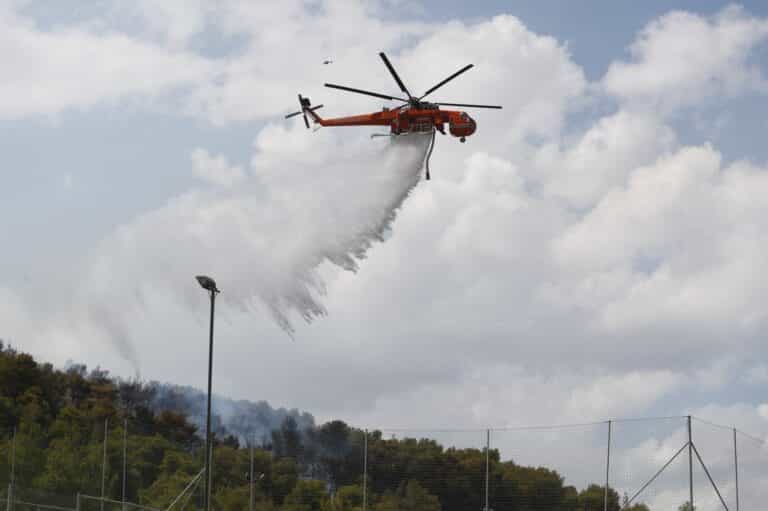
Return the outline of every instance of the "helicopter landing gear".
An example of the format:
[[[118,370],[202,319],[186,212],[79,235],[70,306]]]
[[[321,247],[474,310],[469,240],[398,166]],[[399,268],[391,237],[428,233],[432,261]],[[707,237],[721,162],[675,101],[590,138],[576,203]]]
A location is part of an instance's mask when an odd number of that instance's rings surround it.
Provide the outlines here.
[[[465,143],[466,142],[466,138],[462,136],[459,140],[461,143]]]

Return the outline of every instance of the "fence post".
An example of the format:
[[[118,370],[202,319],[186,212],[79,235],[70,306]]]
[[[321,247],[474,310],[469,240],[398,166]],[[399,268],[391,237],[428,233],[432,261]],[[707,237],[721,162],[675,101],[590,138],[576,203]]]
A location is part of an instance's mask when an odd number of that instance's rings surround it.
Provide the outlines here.
[[[106,476],[107,460],[107,453],[108,431],[108,418],[105,418],[104,427],[103,455],[102,466],[101,493],[101,503],[100,507],[101,511],[104,511],[105,485]]]
[[[254,434],[251,442],[250,449],[250,478],[249,507],[249,511],[253,511],[254,501],[254,452],[255,434]]]
[[[489,466],[490,444],[490,429],[486,429],[486,456],[485,479],[485,502],[484,511],[489,511]]]
[[[606,457],[606,477],[605,481],[604,502],[604,511],[608,511],[609,482],[610,466],[611,451],[612,429],[612,420],[608,420],[607,456]]]
[[[733,430],[734,460],[735,476],[736,505],[736,511],[739,511],[739,497],[740,499],[739,490],[739,471],[738,460],[737,437],[737,431],[735,427]]]
[[[363,500],[362,511],[367,511],[367,475],[368,441],[368,431],[366,428],[364,431],[364,459],[363,488]]]
[[[123,467],[122,490],[122,507],[123,511],[127,510],[126,509],[126,501],[127,497],[126,493],[127,489],[127,436],[128,420],[126,417],[124,420],[123,445]]]
[[[81,501],[80,494],[78,491],[76,498],[76,511],[80,511],[81,507]]]
[[[687,417],[688,443],[689,459],[689,502],[691,511],[695,510],[694,509],[694,501],[693,478],[693,449],[691,416],[689,414]]]
[[[11,469],[9,489],[8,496],[8,502],[7,507],[8,511],[12,511],[14,507],[15,474],[16,441],[17,433],[16,427],[14,427],[13,432],[11,448]]]

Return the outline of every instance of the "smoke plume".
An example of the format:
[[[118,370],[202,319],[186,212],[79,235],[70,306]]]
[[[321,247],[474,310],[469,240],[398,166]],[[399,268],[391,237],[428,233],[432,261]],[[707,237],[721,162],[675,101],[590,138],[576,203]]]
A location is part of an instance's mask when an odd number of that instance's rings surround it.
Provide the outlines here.
[[[219,436],[234,435],[244,446],[251,443],[264,444],[269,443],[272,431],[278,429],[289,416],[294,420],[301,431],[315,427],[315,419],[310,413],[300,411],[296,409],[274,408],[266,401],[235,400],[216,395],[212,401],[213,411],[212,428]],[[153,394],[151,405],[155,412],[170,411],[184,414],[190,422],[196,426],[199,432],[205,432],[206,407],[207,397],[205,393],[192,387],[152,382],[151,387]]]

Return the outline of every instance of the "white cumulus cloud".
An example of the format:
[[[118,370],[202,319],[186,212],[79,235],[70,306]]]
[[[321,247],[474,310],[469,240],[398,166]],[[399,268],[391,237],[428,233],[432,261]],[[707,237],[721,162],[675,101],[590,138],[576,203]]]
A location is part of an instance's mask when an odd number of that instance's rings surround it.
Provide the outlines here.
[[[197,148],[191,152],[191,158],[193,166],[193,171],[197,177],[212,184],[226,187],[230,187],[243,181],[245,174],[241,166],[237,165],[230,165],[226,157],[222,155],[214,156],[204,149]]]
[[[629,48],[633,60],[613,62],[603,80],[606,91],[625,100],[642,103],[649,107],[668,110],[691,105],[708,97],[719,95],[732,95],[751,90],[766,91],[766,82],[758,63],[752,60],[757,48],[768,38],[768,20],[751,16],[738,6],[730,6],[711,17],[683,11],[673,11],[648,24]]]

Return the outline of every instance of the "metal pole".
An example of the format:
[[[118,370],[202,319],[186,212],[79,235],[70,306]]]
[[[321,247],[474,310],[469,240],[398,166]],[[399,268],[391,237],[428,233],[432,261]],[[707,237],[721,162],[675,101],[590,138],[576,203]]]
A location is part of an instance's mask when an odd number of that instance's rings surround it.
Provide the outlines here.
[[[736,511],[739,511],[739,475],[738,457],[737,440],[737,431],[734,427],[733,432],[734,454],[735,482],[736,498]]]
[[[607,446],[606,469],[605,489],[604,496],[604,511],[608,511],[609,482],[610,466],[611,451],[612,429],[612,420],[608,420],[608,435]]]
[[[81,507],[81,501],[80,494],[78,491],[76,498],[76,511],[80,511]]]
[[[250,485],[249,506],[249,510],[253,511],[254,501],[254,450],[255,434],[250,447]]]
[[[104,429],[103,454],[102,470],[101,493],[101,497],[102,499],[100,509],[104,511],[104,507],[105,489],[106,472],[107,462],[107,451],[108,429],[108,418],[105,418]]]
[[[708,469],[696,447],[694,443],[693,449],[700,464],[713,488],[719,499],[725,511],[730,511],[718,488]]]
[[[204,470],[201,470],[180,493],[176,497],[166,509],[165,511],[170,511],[182,497],[186,494],[187,498],[185,501],[186,502],[195,490],[191,487],[196,487],[199,481],[203,475]],[[189,489],[192,488],[192,490]]]
[[[15,482],[15,463],[16,447],[16,443],[17,431],[15,426],[13,429],[13,433],[11,451],[11,469],[9,490],[8,507],[8,511],[12,511],[14,506],[13,503],[14,498]]]
[[[485,483],[485,505],[484,510],[489,511],[489,464],[490,442],[490,429],[486,429],[486,460]]]
[[[368,432],[367,428],[364,432],[364,462],[363,485],[363,502],[362,511],[367,511],[367,468],[368,446]]]
[[[689,445],[688,443],[685,443],[665,464],[662,468],[658,470],[650,480],[649,480],[630,498],[627,501],[624,505],[625,510],[635,499],[638,496],[660,476],[677,458]]]
[[[127,489],[127,438],[128,420],[126,417],[124,420],[123,445],[123,466],[122,489],[122,507],[124,511],[126,509]]]
[[[211,490],[212,482],[211,460],[212,456],[211,408],[212,376],[213,354],[214,330],[214,316],[216,291],[212,289],[210,292],[210,301],[211,305],[210,310],[209,345],[208,382],[207,412],[206,429],[206,457],[205,461],[206,477],[205,502],[205,511],[210,511]]]
[[[693,450],[691,417],[690,414],[687,418],[688,439],[689,463],[689,497],[690,511],[694,511],[694,501],[693,478]]]

